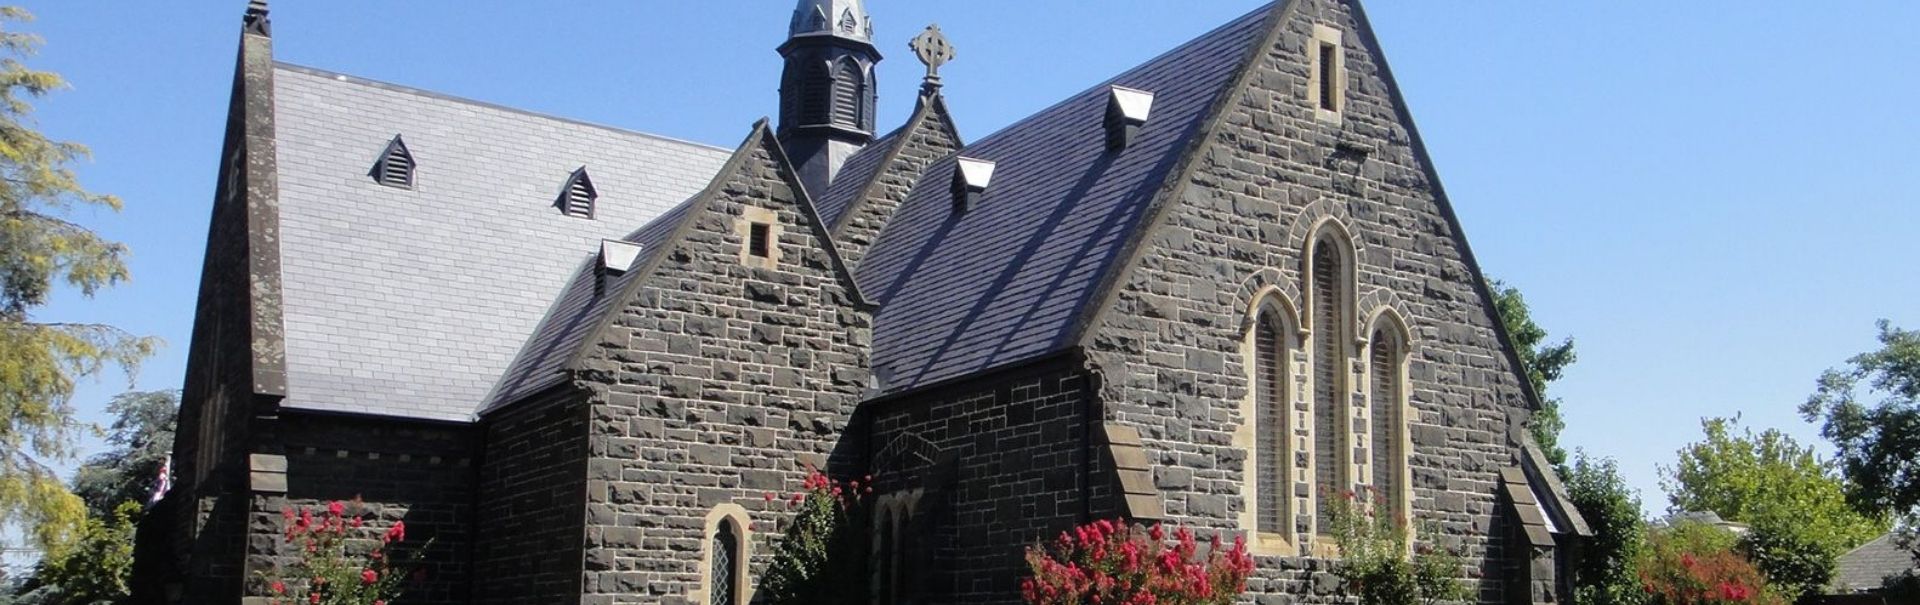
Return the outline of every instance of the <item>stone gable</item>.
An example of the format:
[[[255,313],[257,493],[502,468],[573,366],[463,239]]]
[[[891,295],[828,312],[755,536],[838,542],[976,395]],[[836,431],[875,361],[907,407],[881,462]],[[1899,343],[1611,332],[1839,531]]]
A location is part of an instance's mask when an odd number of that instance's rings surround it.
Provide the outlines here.
[[[1384,313],[1403,319],[1412,331],[1409,364],[1412,516],[1437,525],[1443,543],[1466,545],[1470,560],[1498,575],[1503,521],[1495,510],[1498,469],[1518,460],[1517,426],[1528,417],[1528,397],[1506,351],[1469,252],[1408,123],[1362,15],[1350,4],[1335,0],[1295,0],[1229,100],[1169,201],[1084,340],[1091,362],[1107,376],[1101,395],[1107,420],[1139,429],[1151,457],[1169,516],[1185,523],[1244,530],[1251,474],[1246,353],[1256,297],[1274,296],[1299,317],[1309,236],[1331,219],[1352,235],[1355,290],[1348,304],[1355,323],[1341,332],[1361,339],[1339,366],[1351,391],[1349,444],[1367,443],[1365,341],[1372,320]],[[1311,444],[1307,356],[1303,346],[1287,356],[1294,450],[1293,512],[1313,511],[1315,490],[1303,480],[1318,454]],[[1339,30],[1345,91],[1333,120],[1315,103],[1311,51],[1317,51],[1316,27]],[[1264,557],[1257,591],[1326,594],[1325,578]],[[1326,540],[1312,538],[1311,519],[1302,519],[1277,554],[1292,556],[1325,551]],[[1356,490],[1372,486],[1363,444],[1337,454]]]
[[[834,234],[849,265],[857,266],[867,251],[881,235],[886,224],[905,201],[926,170],[932,163],[957,151],[961,144],[943,98],[922,96],[920,107],[906,127],[886,163],[835,228]]]
[[[647,271],[585,354],[578,382],[591,392],[586,499],[586,603],[629,602],[648,594],[653,602],[699,601],[704,544],[702,519],[724,504],[744,507],[751,521],[749,545],[754,569],[761,569],[783,507],[764,498],[798,488],[807,471],[803,462],[820,464],[829,459],[865,384],[868,321],[807,202],[799,198],[781,153],[764,128],[757,129],[703,198],[696,199],[661,259]],[[777,240],[766,259],[743,259],[750,220],[767,220]]]

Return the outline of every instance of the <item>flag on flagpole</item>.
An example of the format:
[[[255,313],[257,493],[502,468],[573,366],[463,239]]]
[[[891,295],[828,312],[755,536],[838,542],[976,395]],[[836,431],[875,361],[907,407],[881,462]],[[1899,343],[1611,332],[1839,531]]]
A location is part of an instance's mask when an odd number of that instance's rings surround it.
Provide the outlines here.
[[[155,483],[155,488],[148,501],[149,506],[156,504],[162,500],[171,487],[171,455],[169,454],[159,470]]]

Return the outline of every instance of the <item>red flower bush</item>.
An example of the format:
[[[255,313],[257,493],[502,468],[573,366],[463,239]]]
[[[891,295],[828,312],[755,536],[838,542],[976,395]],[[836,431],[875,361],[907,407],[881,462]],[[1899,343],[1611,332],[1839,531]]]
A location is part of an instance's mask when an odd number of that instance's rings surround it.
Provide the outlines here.
[[[1764,575],[1747,560],[1735,551],[1731,534],[1718,528],[1699,524],[1686,524],[1650,536],[1648,549],[1638,566],[1638,574],[1650,605],[1785,605],[1786,600],[1770,587]]]
[[[357,499],[353,504],[337,501],[328,503],[323,512],[317,515],[309,508],[283,510],[285,544],[294,546],[299,559],[294,563],[264,576],[273,605],[386,605],[401,596],[405,588],[402,578],[418,559],[417,555],[408,555],[404,564],[395,563],[392,551],[405,539],[405,522],[398,522],[377,534],[366,528]]]
[[[1185,528],[1176,529],[1170,546],[1164,529],[1157,525],[1150,529],[1131,527],[1121,520],[1100,520],[1061,534],[1050,547],[1030,546],[1025,554],[1033,575],[1021,583],[1024,600],[1031,605],[1070,605],[1093,604],[1130,605],[1221,605],[1232,603],[1245,588],[1247,577],[1252,573],[1253,563],[1242,538],[1237,537],[1231,547],[1223,547],[1217,534],[1203,555],[1192,532]]]

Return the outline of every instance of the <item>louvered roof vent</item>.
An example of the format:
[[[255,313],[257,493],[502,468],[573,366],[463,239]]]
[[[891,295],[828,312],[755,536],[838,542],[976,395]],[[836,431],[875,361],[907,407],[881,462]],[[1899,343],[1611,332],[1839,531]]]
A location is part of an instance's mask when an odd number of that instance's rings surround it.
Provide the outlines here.
[[[582,166],[571,173],[564,185],[554,205],[570,216],[590,219],[594,218],[597,198],[597,191],[587,173],[586,167]]]
[[[953,186],[954,204],[957,212],[963,212],[974,206],[989,185],[995,169],[995,162],[971,158],[959,157],[954,171]]]
[[[1105,121],[1108,149],[1113,150],[1122,149],[1130,145],[1140,129],[1146,122],[1150,113],[1154,97],[1154,93],[1118,86],[1111,86]]]
[[[396,134],[377,159],[369,174],[375,181],[383,185],[404,189],[413,189],[415,161],[400,135]]]

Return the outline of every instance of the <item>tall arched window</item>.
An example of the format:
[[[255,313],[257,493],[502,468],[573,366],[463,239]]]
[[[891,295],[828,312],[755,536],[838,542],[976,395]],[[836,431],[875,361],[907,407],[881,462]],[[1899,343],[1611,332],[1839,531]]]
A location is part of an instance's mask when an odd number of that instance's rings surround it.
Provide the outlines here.
[[[1311,254],[1310,297],[1312,324],[1313,388],[1314,482],[1317,494],[1316,525],[1318,533],[1325,534],[1331,529],[1331,513],[1334,500],[1350,485],[1345,465],[1348,429],[1346,425],[1349,387],[1347,383],[1348,344],[1351,340],[1352,324],[1346,255],[1338,245],[1326,238],[1318,238],[1313,245]]]
[[[849,59],[843,59],[836,65],[833,76],[833,121],[837,126],[860,128],[864,125],[865,92],[865,78],[858,63]]]
[[[1376,326],[1370,339],[1370,353],[1371,398],[1370,407],[1371,465],[1375,488],[1384,499],[1386,508],[1396,519],[1406,519],[1405,452],[1402,443],[1404,428],[1405,377],[1402,368],[1407,349],[1398,330],[1386,325]]]
[[[1257,528],[1259,532],[1274,534],[1290,533],[1292,522],[1289,508],[1291,456],[1286,453],[1289,436],[1287,421],[1289,410],[1287,392],[1285,327],[1280,313],[1270,305],[1261,309],[1255,326],[1253,355],[1256,432]]]
[[[740,605],[739,596],[736,592],[736,575],[742,559],[740,533],[731,519],[723,519],[717,526],[710,540],[709,549],[711,556],[707,587],[710,605]]]

